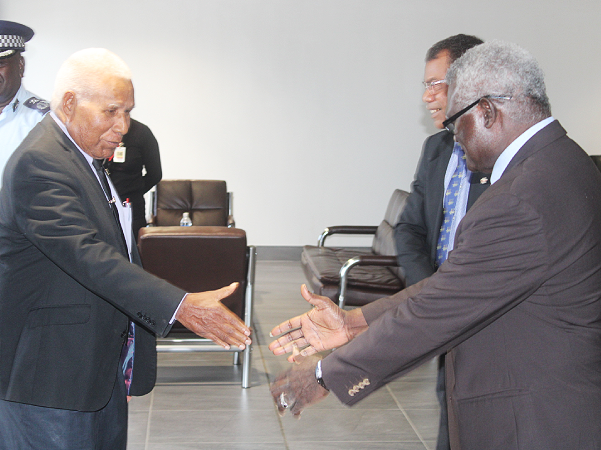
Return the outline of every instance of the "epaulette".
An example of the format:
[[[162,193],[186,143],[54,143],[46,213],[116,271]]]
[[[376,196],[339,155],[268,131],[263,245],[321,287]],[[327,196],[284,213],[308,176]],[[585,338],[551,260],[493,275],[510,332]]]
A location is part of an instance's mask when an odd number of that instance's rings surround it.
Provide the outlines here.
[[[30,98],[24,102],[24,105],[29,108],[36,110],[43,114],[47,113],[50,109],[50,106],[48,102],[44,100],[34,97]]]

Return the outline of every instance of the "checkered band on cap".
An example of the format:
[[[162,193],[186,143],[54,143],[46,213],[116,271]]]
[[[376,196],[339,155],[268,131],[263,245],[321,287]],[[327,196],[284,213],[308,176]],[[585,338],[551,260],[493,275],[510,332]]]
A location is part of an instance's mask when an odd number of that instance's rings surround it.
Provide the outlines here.
[[[0,35],[0,49],[4,50],[5,49],[13,49],[17,50],[18,49],[23,50],[25,47],[25,41],[22,36],[14,35]]]

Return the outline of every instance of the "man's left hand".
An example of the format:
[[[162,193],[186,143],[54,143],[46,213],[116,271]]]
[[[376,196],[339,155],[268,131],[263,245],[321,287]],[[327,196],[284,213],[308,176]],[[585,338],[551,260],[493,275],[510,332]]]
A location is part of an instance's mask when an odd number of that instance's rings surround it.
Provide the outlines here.
[[[307,407],[320,401],[327,396],[329,392],[318,383],[315,377],[315,370],[317,363],[321,358],[317,356],[310,356],[303,359],[290,369],[279,375],[271,386],[270,390],[279,412],[280,416],[284,415],[286,410],[289,409],[295,418],[299,418],[302,411]]]

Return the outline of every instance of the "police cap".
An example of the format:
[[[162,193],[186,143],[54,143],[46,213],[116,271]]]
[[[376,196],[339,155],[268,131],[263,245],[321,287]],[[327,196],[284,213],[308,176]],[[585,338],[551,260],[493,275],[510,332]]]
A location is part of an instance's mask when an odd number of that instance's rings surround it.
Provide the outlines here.
[[[0,59],[6,58],[11,56],[18,51],[25,51],[25,43],[29,41],[34,35],[34,31],[30,28],[24,25],[14,22],[0,20]]]

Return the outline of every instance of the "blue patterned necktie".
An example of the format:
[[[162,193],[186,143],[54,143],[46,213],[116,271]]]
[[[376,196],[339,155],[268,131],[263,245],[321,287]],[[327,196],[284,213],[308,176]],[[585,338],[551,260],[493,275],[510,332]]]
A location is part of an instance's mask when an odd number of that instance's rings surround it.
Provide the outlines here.
[[[450,180],[444,195],[443,204],[443,222],[440,230],[436,255],[436,260],[439,267],[447,259],[450,237],[452,229],[453,221],[456,211],[456,205],[462,180],[466,177],[466,169],[465,154],[462,153],[459,158],[456,169]]]

